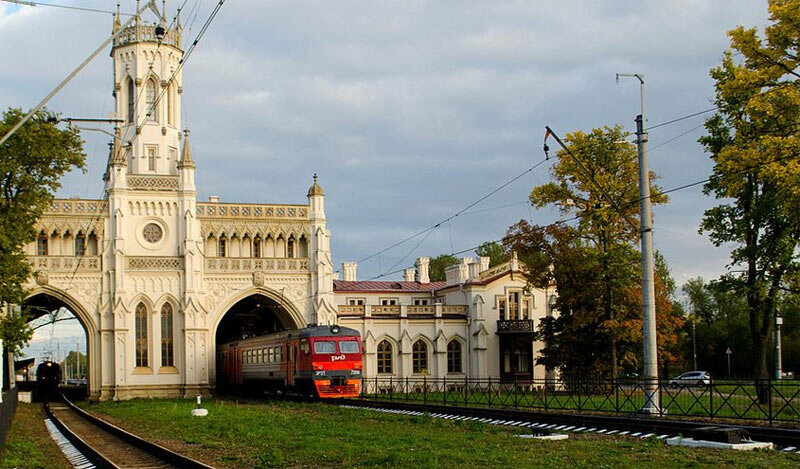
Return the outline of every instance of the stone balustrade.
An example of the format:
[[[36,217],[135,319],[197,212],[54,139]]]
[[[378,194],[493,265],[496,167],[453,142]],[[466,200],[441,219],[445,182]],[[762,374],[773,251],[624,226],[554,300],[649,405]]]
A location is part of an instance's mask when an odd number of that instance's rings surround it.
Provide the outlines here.
[[[466,305],[446,305],[437,304],[433,305],[338,305],[338,314],[342,316],[355,316],[378,317],[385,316],[408,317],[441,317],[442,315],[453,316],[461,316],[466,317],[468,310]]]
[[[263,219],[308,220],[308,206],[304,205],[274,205],[256,204],[214,203],[197,203],[197,215],[199,219],[220,218]]]
[[[63,272],[99,272],[101,263],[99,256],[28,256],[28,260],[34,271]]]
[[[307,273],[309,272],[309,258],[212,258],[205,258],[205,273],[220,272],[269,272],[273,271]]]
[[[107,202],[103,200],[64,199],[54,199],[49,208],[44,211],[43,215],[95,215],[102,214],[104,217],[107,213]]]
[[[125,28],[114,41],[115,47],[131,43],[142,42],[152,42],[156,43],[160,41],[155,32],[155,25],[143,25],[135,26],[136,25]],[[169,29],[161,40],[161,44],[167,44],[176,47],[180,49],[181,35],[176,29]]]

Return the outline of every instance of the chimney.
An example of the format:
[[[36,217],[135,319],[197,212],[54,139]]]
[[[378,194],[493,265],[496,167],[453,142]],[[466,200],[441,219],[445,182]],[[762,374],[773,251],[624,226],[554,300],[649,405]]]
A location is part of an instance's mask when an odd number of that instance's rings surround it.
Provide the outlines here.
[[[490,261],[490,257],[479,257],[479,261],[481,266],[480,268],[480,272],[482,272],[489,269]]]
[[[415,263],[416,271],[416,281],[423,284],[430,283],[429,270],[430,257],[418,257]]]
[[[357,275],[357,263],[353,262],[343,262],[342,265],[342,279],[345,281],[356,281]]]
[[[219,196],[209,196],[209,202],[212,203],[218,203],[219,201]]]
[[[412,282],[415,281],[415,269],[413,268],[408,268],[404,270],[404,281],[408,282]]]
[[[340,278],[340,273],[338,272],[334,272],[332,275],[332,279],[336,281],[338,281]]]
[[[481,262],[474,262],[469,264],[468,265],[469,272],[468,276],[468,280],[473,281],[479,279],[481,270]]]

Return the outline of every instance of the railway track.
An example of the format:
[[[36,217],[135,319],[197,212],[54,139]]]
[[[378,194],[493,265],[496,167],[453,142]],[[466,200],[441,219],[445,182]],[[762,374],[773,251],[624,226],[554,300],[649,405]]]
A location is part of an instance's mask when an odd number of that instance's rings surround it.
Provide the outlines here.
[[[745,430],[754,441],[773,442],[780,451],[800,453],[800,430],[749,425],[733,425],[715,422],[714,423],[643,417],[626,417],[582,414],[534,412],[522,410],[450,406],[358,399],[339,400],[338,405],[372,409],[378,411],[414,415],[426,414],[436,418],[480,421],[484,423],[565,432],[591,432],[610,435],[624,435],[638,437],[655,437],[662,439],[680,435],[688,436],[700,428],[711,426]]]
[[[207,465],[140,438],[82,410],[63,397],[63,401],[44,405],[53,428],[47,426],[57,443],[74,467],[84,469],[95,467],[102,468],[172,468],[211,469]]]

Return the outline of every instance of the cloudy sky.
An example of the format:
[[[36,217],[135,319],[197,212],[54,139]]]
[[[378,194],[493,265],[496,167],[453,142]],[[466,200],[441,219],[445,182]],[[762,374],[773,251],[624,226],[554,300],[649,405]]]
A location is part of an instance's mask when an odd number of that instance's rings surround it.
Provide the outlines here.
[[[334,262],[360,260],[453,214],[539,162],[545,124],[560,133],[619,123],[632,131],[639,108],[639,88],[634,80],[614,81],[616,71],[645,74],[649,125],[654,125],[712,107],[713,84],[708,75],[728,45],[727,31],[738,25],[762,27],[767,23],[766,0],[575,1],[571,2],[439,0],[369,1],[227,0],[184,68],[183,125],[191,129],[200,200],[218,194],[224,202],[301,203],[315,171],[325,191]],[[0,107],[32,107],[111,33],[111,15],[40,6],[30,7],[0,2],[0,56],[3,60]],[[553,212],[532,210],[524,203],[531,188],[549,179],[545,164],[440,228],[359,264],[359,279],[412,265],[416,256],[458,251],[501,237],[509,225],[523,218],[544,224],[558,219]],[[703,211],[713,203],[696,188],[674,193],[670,204],[656,209],[655,246],[665,255],[679,284],[694,276],[715,277],[724,270],[729,250],[715,247],[696,231]],[[710,161],[695,140],[702,134],[702,116],[654,129],[650,135],[650,164],[665,189],[702,179],[709,175]],[[110,58],[104,51],[48,105],[67,116],[102,117],[112,111]],[[107,137],[86,131],[87,172],[68,175],[59,196],[101,197]],[[186,0],[184,42],[193,39],[217,2],[210,0]],[[109,10],[115,5],[111,0],[44,0],[48,3]],[[168,0],[168,14],[172,17],[182,0]],[[122,0],[122,11],[133,12],[135,1]]]

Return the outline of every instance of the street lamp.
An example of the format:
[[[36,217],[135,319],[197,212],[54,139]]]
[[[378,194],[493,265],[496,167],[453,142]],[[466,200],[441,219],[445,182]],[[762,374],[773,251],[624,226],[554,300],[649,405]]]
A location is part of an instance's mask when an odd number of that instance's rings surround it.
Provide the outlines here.
[[[775,321],[776,328],[775,343],[775,376],[777,380],[782,380],[782,368],[781,345],[781,328],[783,321],[782,317],[779,312],[776,312]]]

